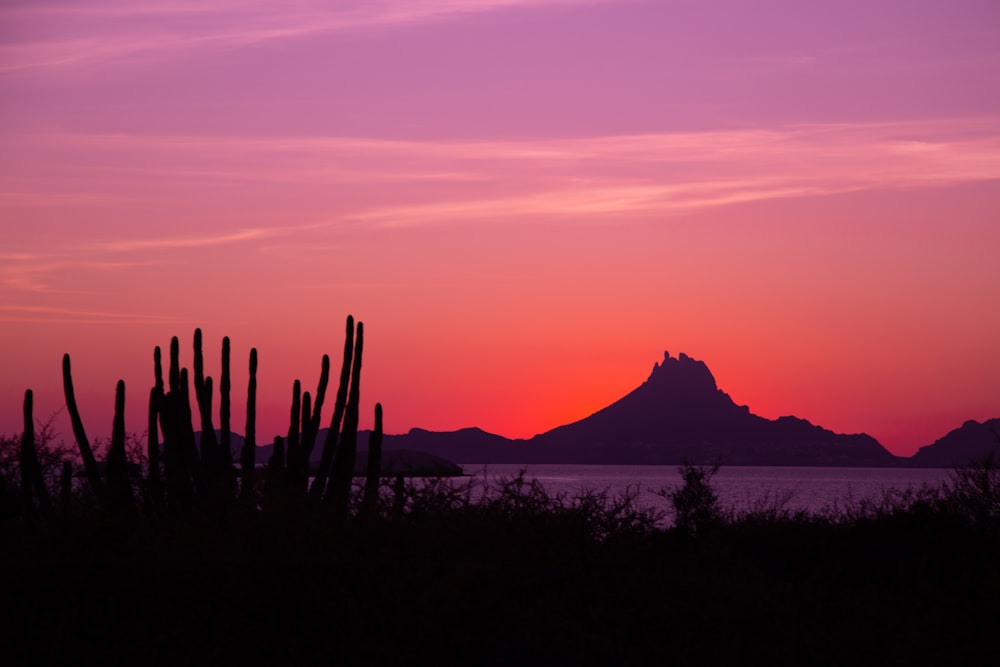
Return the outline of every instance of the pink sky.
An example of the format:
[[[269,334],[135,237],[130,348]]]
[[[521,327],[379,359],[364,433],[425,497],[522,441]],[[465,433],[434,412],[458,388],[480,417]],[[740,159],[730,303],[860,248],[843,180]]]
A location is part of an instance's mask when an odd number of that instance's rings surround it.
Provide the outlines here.
[[[92,435],[108,434],[116,380],[126,380],[129,430],[144,430],[153,349],[178,334],[188,366],[192,331],[203,327],[215,376],[222,335],[234,341],[234,422],[242,432],[247,353],[255,345],[260,352],[260,439],[285,431],[292,381],[315,387],[323,352],[338,357],[347,313],[366,323],[364,415],[381,400],[389,432],[476,426],[511,437],[527,437],[590,414],[636,387],[666,350],[704,360],[734,400],[769,418],[791,413],[840,432],[868,432],[897,454],[907,455],[965,421],[1000,417],[1000,4],[989,1],[919,2],[492,0],[73,2],[6,2],[0,9],[0,411],[0,433],[19,433],[22,392],[31,387],[42,419],[62,407],[60,356],[71,352],[82,414]],[[60,415],[57,429],[69,440],[69,422]]]

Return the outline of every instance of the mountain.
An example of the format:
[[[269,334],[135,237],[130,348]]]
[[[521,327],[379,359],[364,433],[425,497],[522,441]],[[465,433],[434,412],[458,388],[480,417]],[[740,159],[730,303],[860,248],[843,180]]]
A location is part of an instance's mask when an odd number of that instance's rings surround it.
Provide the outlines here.
[[[582,462],[605,463],[676,463],[686,458],[694,462],[721,461],[728,465],[832,465],[859,466],[892,464],[896,458],[868,435],[841,435],[792,416],[771,420],[752,414],[747,406],[738,405],[720,389],[707,365],[682,353],[676,358],[665,352],[663,361],[656,364],[645,382],[623,398],[586,418],[534,437],[532,443],[546,449],[570,453]]]
[[[676,359],[666,352],[661,363],[655,363],[647,381],[619,400],[585,418],[524,440],[512,440],[473,427],[443,433],[414,428],[405,434],[383,436],[384,451],[405,451],[399,465],[416,467],[424,462],[403,463],[419,452],[463,463],[679,464],[684,459],[697,463],[710,463],[720,460],[727,465],[816,466],[885,466],[952,467],[994,452],[1000,459],[1000,419],[967,422],[908,459],[895,457],[867,434],[838,434],[791,415],[772,420],[753,414],[746,405],[738,405],[721,389],[705,363],[681,353]],[[321,429],[312,458],[318,462],[327,430]],[[257,463],[267,463],[271,446],[258,446]],[[234,460],[238,460],[243,438],[233,433]],[[367,444],[368,432],[359,433],[359,450]],[[447,475],[445,462],[438,462],[433,469]]]
[[[727,394],[719,389],[707,365],[682,353],[676,359],[665,352],[663,362],[655,364],[648,380],[623,398],[584,419],[554,429],[528,440],[509,440],[474,428],[440,434],[415,428],[405,435],[387,437],[385,446],[417,449],[465,463],[574,463],[605,464],[675,464],[685,460],[707,463],[719,460],[728,465],[795,465],[877,466],[894,465],[899,460],[867,434],[841,435],[792,416],[771,420],[752,414],[747,406],[737,406]]]
[[[985,458],[992,453],[1000,462],[1000,419],[991,419],[982,423],[972,420],[967,421],[960,427],[951,431],[931,444],[921,448],[909,459],[908,464],[917,467],[948,468],[967,464],[971,461]]]

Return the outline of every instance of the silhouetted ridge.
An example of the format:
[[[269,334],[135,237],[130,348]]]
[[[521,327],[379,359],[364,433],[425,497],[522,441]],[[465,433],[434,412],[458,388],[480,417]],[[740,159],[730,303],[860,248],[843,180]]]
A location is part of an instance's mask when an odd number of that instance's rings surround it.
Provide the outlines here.
[[[684,459],[707,462],[719,459],[730,465],[885,465],[895,458],[868,435],[839,435],[793,416],[771,420],[752,414],[747,406],[737,405],[718,385],[707,365],[682,353],[676,359],[667,352],[644,383],[618,401],[584,419],[537,436],[531,442],[541,448],[568,451],[578,460],[597,463],[674,463]]]
[[[472,427],[442,434],[415,428],[405,435],[386,436],[386,447],[419,449],[465,463],[521,463],[674,464],[686,459],[695,462],[713,462],[720,459],[727,465],[832,465],[855,466],[895,464],[896,458],[868,435],[840,435],[790,415],[773,421],[751,413],[746,405],[738,405],[721,389],[706,364],[683,353],[674,358],[666,351],[662,361],[655,364],[645,382],[621,399],[583,419],[535,436],[529,440],[508,440]]]
[[[997,437],[1000,432],[1000,418],[994,418],[981,423],[974,420],[967,420],[962,426],[951,431],[931,444],[920,448],[909,461],[911,465],[919,467],[939,467],[944,468],[967,464],[972,460],[985,458],[992,453],[1000,461],[1000,442]]]

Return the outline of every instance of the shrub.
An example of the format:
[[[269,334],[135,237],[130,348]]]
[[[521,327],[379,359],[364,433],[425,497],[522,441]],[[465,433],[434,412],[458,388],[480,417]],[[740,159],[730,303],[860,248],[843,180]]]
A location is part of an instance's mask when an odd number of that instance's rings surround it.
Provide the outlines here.
[[[711,480],[722,464],[717,463],[710,466],[697,466],[685,460],[678,469],[683,483],[679,489],[663,489],[659,494],[670,501],[674,512],[675,528],[680,531],[689,535],[700,534],[722,523],[722,511],[717,494],[711,484]]]
[[[986,458],[971,461],[968,465],[956,468],[952,473],[949,481],[943,484],[943,501],[949,510],[961,513],[978,523],[985,524],[1000,519],[1000,464],[991,452]]]

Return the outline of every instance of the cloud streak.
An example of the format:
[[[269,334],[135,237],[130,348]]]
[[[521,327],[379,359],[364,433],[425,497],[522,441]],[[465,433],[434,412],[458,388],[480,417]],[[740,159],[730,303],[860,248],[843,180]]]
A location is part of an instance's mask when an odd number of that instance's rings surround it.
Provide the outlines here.
[[[25,145],[43,145],[63,163],[73,165],[64,188],[98,187],[110,174],[125,177],[147,197],[163,199],[187,192],[201,202],[213,186],[222,188],[216,198],[253,197],[273,191],[275,201],[300,201],[312,207],[315,222],[249,227],[212,234],[97,242],[88,249],[113,252],[190,248],[246,242],[334,225],[337,220],[396,226],[445,222],[522,221],[562,218],[613,220],[638,214],[653,215],[776,198],[815,196],[861,190],[938,186],[1000,179],[1000,122],[994,118],[958,118],[920,122],[808,125],[706,132],[657,133],[511,141],[406,141],[343,137],[253,137],[54,134],[25,137]],[[29,202],[100,204],[102,199],[69,192],[28,192],[0,201],[0,206]],[[330,188],[349,184],[362,189],[346,200],[329,197]],[[103,162],[92,166],[85,161],[99,146]],[[141,157],[143,168],[130,168]],[[294,197],[283,193],[295,187]]]
[[[97,311],[59,307],[37,306],[12,306],[0,305],[0,322],[80,323],[105,323],[110,322],[122,324],[135,323],[155,323],[176,321],[175,317],[162,315],[144,314],[129,312]]]
[[[0,10],[0,20],[12,25],[78,25],[84,36],[56,35],[35,40],[23,40],[0,46],[0,73],[106,63],[121,64],[187,57],[194,51],[239,48],[275,41],[351,31],[402,27],[464,16],[526,7],[595,4],[602,0],[383,0],[371,2],[287,2],[265,1],[239,3],[213,2],[193,4],[112,2],[89,6],[33,5]]]

